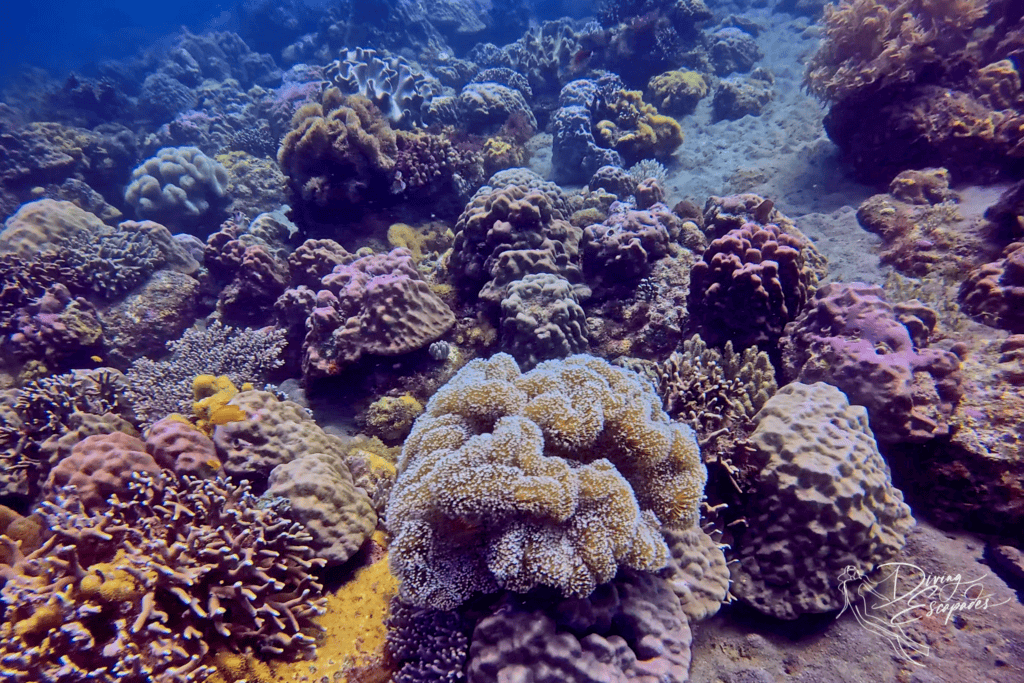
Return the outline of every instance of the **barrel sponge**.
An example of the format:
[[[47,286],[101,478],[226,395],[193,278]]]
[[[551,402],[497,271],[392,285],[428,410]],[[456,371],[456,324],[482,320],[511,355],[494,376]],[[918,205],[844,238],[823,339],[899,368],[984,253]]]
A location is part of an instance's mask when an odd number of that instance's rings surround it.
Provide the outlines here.
[[[648,571],[663,567],[669,554],[659,523],[692,524],[696,519],[706,477],[694,434],[688,427],[670,422],[653,390],[634,374],[587,355],[545,362],[523,375],[511,355],[499,354],[469,363],[431,399],[405,443],[398,465],[399,473],[385,517],[394,536],[391,552],[392,571],[402,580],[402,597],[413,604],[451,610],[477,591],[510,590],[523,593],[539,585],[555,587],[568,596],[585,596],[614,576],[620,565]]]
[[[339,456],[320,453],[310,453],[275,467],[269,476],[267,496],[287,498],[290,504],[289,516],[299,521],[312,536],[310,547],[331,566],[343,564],[357,551],[376,528],[377,516],[365,491],[357,487],[345,462]]]
[[[227,203],[228,174],[225,168],[218,162],[208,157],[196,147],[169,147],[158,150],[156,156],[146,160],[132,172],[131,181],[125,192],[125,202],[133,206],[141,218],[154,220],[174,228],[195,227],[211,210]]]
[[[804,613],[819,613],[839,609],[843,603],[838,577],[849,566],[869,576],[878,566],[894,559],[903,548],[914,521],[900,491],[892,485],[889,469],[878,450],[863,406],[851,406],[842,391],[822,382],[809,385],[797,382],[784,387],[759,411],[751,441],[758,453],[752,465],[759,471],[744,512],[749,526],[735,546],[739,562],[733,566],[733,592],[758,610],[782,619],[794,619]]]
[[[273,394],[265,391],[250,390],[240,392],[228,402],[245,413],[247,418],[218,425],[214,428],[213,439],[227,474],[238,477],[267,477],[275,466],[294,460],[305,453],[327,453],[344,457],[346,449],[341,438],[326,433],[316,424],[308,410],[291,401],[281,401]]]

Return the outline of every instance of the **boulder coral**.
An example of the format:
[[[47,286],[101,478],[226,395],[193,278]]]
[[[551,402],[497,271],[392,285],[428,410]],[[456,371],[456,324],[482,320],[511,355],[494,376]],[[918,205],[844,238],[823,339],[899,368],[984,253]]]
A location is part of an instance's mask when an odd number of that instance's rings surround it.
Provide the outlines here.
[[[759,611],[783,619],[794,619],[803,614],[827,612],[841,608],[844,597],[838,587],[838,576],[848,567],[867,575],[880,565],[897,558],[915,521],[899,490],[891,482],[889,468],[879,452],[863,407],[850,405],[841,391],[825,383],[805,384],[797,382],[780,389],[759,412],[751,441],[756,450],[752,465],[757,474],[744,511],[748,526],[733,547],[739,562],[733,566],[733,593]]]
[[[906,324],[900,320],[880,287],[856,283],[845,284],[831,283],[818,290],[803,312],[788,326],[780,343],[786,376],[806,383],[823,381],[838,387],[853,403],[867,408],[875,436],[883,443],[924,442],[950,433],[950,419],[963,392],[963,380],[959,358],[950,351],[922,348],[928,334],[918,334],[918,345]]]
[[[634,374],[591,356],[581,355],[543,363],[524,375],[508,354],[498,354],[487,360],[473,360],[433,396],[405,442],[386,518],[392,535],[391,569],[402,581],[401,596],[413,604],[451,610],[476,593],[505,589],[523,593],[539,585],[554,587],[567,596],[583,597],[614,577],[621,566],[654,571],[667,563],[668,550],[660,532],[661,524],[688,525],[695,523],[707,476],[692,429],[669,420],[653,390]]]
[[[614,149],[621,154],[628,164],[649,158],[666,159],[683,143],[683,133],[681,127],[673,118],[659,113],[655,107],[644,102],[641,91],[620,90],[612,94],[599,111],[598,120],[594,127],[595,139],[601,146]]]
[[[350,263],[336,265],[332,272],[322,278],[315,305],[309,316],[303,351],[303,373],[306,380],[337,374],[366,355],[396,356],[425,347],[443,335],[455,322],[454,314],[419,275],[408,249],[398,248],[386,254],[369,254]]]

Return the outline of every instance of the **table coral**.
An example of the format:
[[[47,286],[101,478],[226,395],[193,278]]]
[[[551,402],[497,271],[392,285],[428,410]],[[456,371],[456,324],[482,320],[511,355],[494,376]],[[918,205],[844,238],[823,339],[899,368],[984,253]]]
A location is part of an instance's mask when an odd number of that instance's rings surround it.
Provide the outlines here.
[[[658,525],[694,523],[706,476],[693,431],[668,420],[651,388],[632,373],[590,356],[578,355],[559,361],[547,361],[524,375],[510,356],[501,353],[489,359],[472,361],[434,395],[406,441],[398,467],[399,475],[385,516],[393,536],[392,569],[402,581],[402,597],[412,603],[450,610],[479,591],[488,592],[502,587],[523,593],[540,584],[555,587],[567,595],[584,596],[613,577],[620,565],[650,570],[663,566],[668,552]]]
[[[786,327],[786,336],[780,341],[786,376],[804,382],[826,381],[842,390],[852,403],[868,408],[873,432],[881,443],[921,442],[950,433],[949,420],[963,392],[960,360],[949,351],[916,347],[908,328],[899,320],[880,287],[857,283],[843,284],[831,283],[819,289],[802,313]]]
[[[340,264],[322,279],[315,306],[309,316],[303,350],[303,375],[307,381],[328,375],[335,375],[365,355],[395,356],[425,347],[445,333],[455,322],[454,314],[420,276],[408,250],[399,248],[384,254],[370,254],[347,264]]]
[[[751,438],[757,450],[754,467],[758,474],[744,511],[748,526],[734,545],[733,593],[761,612],[783,619],[794,619],[802,614],[828,612],[841,608],[844,597],[838,586],[838,576],[849,566],[867,575],[880,565],[897,558],[915,521],[899,490],[892,485],[889,470],[877,448],[864,408],[850,405],[841,391],[825,383],[805,384],[797,382],[780,389],[757,414],[757,426]]]
[[[246,484],[164,477],[157,479],[136,478],[124,499],[112,499],[112,508],[102,515],[85,512],[79,500],[67,491],[42,504],[39,511],[52,535],[42,547],[27,558],[24,571],[10,579],[0,593],[6,605],[0,632],[0,653],[8,680],[20,682],[51,680],[139,681],[146,680],[200,683],[213,671],[203,661],[212,648],[229,647],[282,657],[308,655],[314,651],[314,639],[304,631],[318,631],[312,619],[323,612],[324,605],[311,570],[321,564],[306,546],[310,538],[300,525],[283,519],[273,509],[259,504]]]

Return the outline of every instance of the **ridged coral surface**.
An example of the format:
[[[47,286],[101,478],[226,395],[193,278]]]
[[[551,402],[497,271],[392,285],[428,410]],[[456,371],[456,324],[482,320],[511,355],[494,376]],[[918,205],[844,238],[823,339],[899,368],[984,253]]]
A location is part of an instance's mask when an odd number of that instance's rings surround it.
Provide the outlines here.
[[[733,566],[733,593],[760,611],[784,619],[839,609],[844,604],[838,576],[849,566],[868,574],[881,564],[896,559],[914,522],[900,491],[892,485],[888,467],[878,451],[863,407],[850,405],[841,391],[822,382],[809,385],[797,382],[784,387],[757,413],[758,424],[750,440],[757,447],[758,476],[744,513],[749,526],[735,546],[739,563]]]
[[[694,523],[707,476],[692,429],[669,421],[652,389],[632,373],[585,354],[543,363],[524,375],[510,356],[500,353],[490,359],[472,361],[433,397],[405,443],[386,519],[394,536],[391,559],[393,571],[402,581],[402,596],[411,603],[449,609],[462,603],[475,592],[504,588],[523,593],[540,584],[555,587],[567,595],[584,596],[614,576],[620,565],[652,571],[666,564],[667,548],[659,530],[660,523]]]

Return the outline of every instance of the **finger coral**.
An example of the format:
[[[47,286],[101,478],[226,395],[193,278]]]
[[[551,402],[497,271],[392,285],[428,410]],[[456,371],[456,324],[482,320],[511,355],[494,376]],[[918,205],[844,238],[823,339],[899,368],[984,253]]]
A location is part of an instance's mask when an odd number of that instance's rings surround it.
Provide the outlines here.
[[[432,398],[405,443],[386,517],[394,538],[391,548],[392,570],[402,581],[402,598],[417,605],[451,609],[478,591],[487,592],[503,588],[523,593],[540,584],[555,587],[566,595],[585,596],[612,578],[621,565],[652,571],[667,562],[667,548],[659,530],[660,524],[692,524],[696,519],[706,477],[694,434],[687,426],[670,422],[653,390],[635,375],[595,357],[579,355],[560,361],[547,361],[524,375],[510,356],[499,353],[490,359],[470,362]]]
[[[206,680],[213,670],[202,661],[211,650],[222,647],[254,651],[265,656],[293,656],[313,653],[314,617],[324,612],[320,588],[309,572],[320,563],[307,547],[309,536],[298,524],[282,519],[273,508],[260,505],[247,486],[220,481],[181,479],[163,474],[160,478],[135,478],[125,499],[112,498],[112,508],[104,514],[87,513],[73,493],[65,491],[39,508],[52,537],[25,560],[24,571],[10,579],[0,593],[6,606],[0,633],[0,651],[6,680],[18,682],[71,680],[197,682]]]

